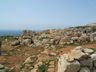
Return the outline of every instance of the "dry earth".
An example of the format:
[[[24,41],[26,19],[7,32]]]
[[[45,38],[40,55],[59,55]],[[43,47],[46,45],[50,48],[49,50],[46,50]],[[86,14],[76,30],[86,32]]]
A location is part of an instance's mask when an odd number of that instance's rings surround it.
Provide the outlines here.
[[[23,63],[26,59],[27,58],[32,55],[37,55],[43,51],[44,51],[44,48],[42,47],[33,48],[28,46],[22,46],[24,45],[20,46],[22,45],[18,46],[12,46],[11,47],[10,42],[3,42],[2,45],[2,56],[0,56],[0,64],[4,64],[2,65],[6,66],[10,68],[14,66],[17,66]],[[74,46],[70,45],[68,46],[69,45],[65,46],[65,47],[60,49],[56,49],[50,50],[51,49],[47,50],[50,52],[57,51],[61,52],[55,57],[58,57],[63,54],[68,52],[72,49],[78,46]],[[93,44],[89,44],[81,45],[85,48],[92,48],[96,49],[96,44],[95,43]],[[56,63],[55,72],[57,72],[57,65]]]

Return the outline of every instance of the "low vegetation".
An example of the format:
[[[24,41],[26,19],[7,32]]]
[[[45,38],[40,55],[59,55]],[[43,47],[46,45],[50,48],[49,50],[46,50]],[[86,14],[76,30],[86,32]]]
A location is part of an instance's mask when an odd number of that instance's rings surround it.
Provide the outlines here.
[[[9,40],[7,41],[12,40],[10,41],[17,40],[13,37],[15,36],[13,36],[7,35],[9,36],[0,36],[0,41],[2,41]]]

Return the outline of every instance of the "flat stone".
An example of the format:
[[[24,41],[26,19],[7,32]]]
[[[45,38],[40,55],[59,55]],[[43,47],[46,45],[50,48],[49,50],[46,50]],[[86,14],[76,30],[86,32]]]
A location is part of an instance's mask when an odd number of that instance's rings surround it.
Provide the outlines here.
[[[56,56],[56,53],[50,53],[50,55],[55,56]]]
[[[70,62],[74,60],[73,55],[72,57],[69,53],[67,54],[63,54],[65,60],[66,60]]]
[[[0,69],[4,69],[4,65],[0,64]]]
[[[90,72],[90,70],[86,67],[82,68],[81,67],[80,72]]]
[[[88,54],[84,53],[83,49],[80,45],[79,47],[77,47],[74,49],[70,51],[70,57],[74,57],[73,58],[78,60],[80,59],[87,58],[90,56]]]
[[[15,46],[20,45],[20,41],[15,41],[10,44],[13,46]]]
[[[84,52],[90,54],[94,53],[94,50],[90,48],[86,48],[85,47]]]

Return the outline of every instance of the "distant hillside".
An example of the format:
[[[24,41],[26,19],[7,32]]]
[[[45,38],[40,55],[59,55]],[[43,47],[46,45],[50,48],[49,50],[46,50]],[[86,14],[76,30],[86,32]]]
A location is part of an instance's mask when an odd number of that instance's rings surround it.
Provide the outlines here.
[[[87,24],[87,26],[96,26],[96,23],[91,23],[93,24]]]

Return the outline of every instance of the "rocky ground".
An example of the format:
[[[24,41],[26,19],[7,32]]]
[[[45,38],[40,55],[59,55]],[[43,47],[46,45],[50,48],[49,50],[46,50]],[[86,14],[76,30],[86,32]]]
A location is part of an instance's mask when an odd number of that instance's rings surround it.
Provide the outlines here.
[[[6,38],[2,40],[2,56],[0,56],[0,64],[2,64],[0,68],[1,72],[4,70],[6,70],[2,72],[72,72],[73,69],[73,72],[96,72],[95,67],[93,63],[94,61],[91,57],[92,54],[95,54],[96,46],[96,27],[94,26],[80,26],[78,27],[73,27],[60,30],[61,29],[55,29],[47,30],[39,32],[29,31],[31,30],[25,30],[22,35],[13,37],[10,37],[13,39],[8,39]],[[87,59],[91,59],[92,66],[91,67],[86,65],[84,66],[80,66],[82,65],[81,62],[80,58],[83,56],[85,56],[85,52],[86,53],[88,57]],[[74,51],[74,47],[75,48],[79,46],[83,46],[80,49],[84,50],[83,51],[83,52],[79,50],[78,52],[78,49]],[[77,64],[72,63],[75,59],[76,63]],[[73,53],[70,54],[70,53],[72,49]],[[6,67],[2,67],[3,64]],[[74,68],[75,64],[77,66]],[[66,61],[66,65],[64,65],[65,63]],[[87,62],[89,63],[90,60]],[[85,59],[87,58],[82,58]],[[77,58],[74,58],[75,57]],[[9,68],[6,68],[7,67]]]

